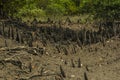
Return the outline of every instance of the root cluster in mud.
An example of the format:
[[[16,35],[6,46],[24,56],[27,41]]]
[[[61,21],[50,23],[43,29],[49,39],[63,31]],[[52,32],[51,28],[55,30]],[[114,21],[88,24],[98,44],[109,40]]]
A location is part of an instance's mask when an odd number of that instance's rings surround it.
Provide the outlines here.
[[[6,22],[2,22],[0,29],[0,80],[119,80],[120,68],[120,27],[118,23],[116,23],[117,25],[116,26],[111,23],[109,26],[107,23],[103,26],[99,26],[99,28],[94,30],[90,30],[85,28],[78,30],[74,30],[67,28],[55,26],[50,27],[44,26],[45,27],[40,26],[36,27],[29,27],[29,26],[16,23],[13,24],[12,22],[8,23]],[[107,26],[109,27],[104,27]]]

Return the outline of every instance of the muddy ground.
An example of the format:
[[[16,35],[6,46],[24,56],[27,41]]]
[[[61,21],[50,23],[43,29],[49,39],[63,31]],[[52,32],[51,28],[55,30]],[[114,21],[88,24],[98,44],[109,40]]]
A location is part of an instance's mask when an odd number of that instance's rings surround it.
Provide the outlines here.
[[[30,47],[23,45],[19,44],[16,42],[9,39],[6,39],[7,45],[8,43],[8,47],[5,47],[5,37],[4,39],[1,35],[0,37],[0,80],[120,80],[120,38],[116,38],[114,37],[111,39],[105,42],[106,45],[104,47],[102,43],[92,44],[93,45],[83,47],[83,49],[77,46],[69,45],[67,48],[70,53],[71,51],[71,47],[75,47],[75,49],[76,53],[72,54],[65,55],[64,53],[60,52],[61,53],[56,52],[55,48],[51,45],[44,47],[46,48],[41,47],[41,50],[43,54],[40,53],[36,47]]]
[[[0,80],[120,80],[120,31],[119,33],[120,27],[116,27],[100,29],[98,31],[86,30],[82,29],[79,31],[75,31],[70,28],[52,27],[45,27],[43,26],[39,28],[29,28],[29,26],[17,24],[15,22],[11,24],[11,23],[12,22],[4,24],[6,23],[1,24],[0,29]]]

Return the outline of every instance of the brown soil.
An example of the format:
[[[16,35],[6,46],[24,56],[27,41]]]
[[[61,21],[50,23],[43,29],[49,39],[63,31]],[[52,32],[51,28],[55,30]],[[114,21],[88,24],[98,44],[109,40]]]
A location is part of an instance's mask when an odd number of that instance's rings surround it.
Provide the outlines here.
[[[8,47],[4,47],[5,45],[4,38],[2,37],[0,37],[0,62],[0,80],[120,80],[120,39],[118,38],[113,38],[105,42],[107,44],[104,46],[100,43],[94,44],[90,46],[83,47],[83,49],[77,46],[70,45],[66,47],[67,49],[69,54],[68,55],[65,55],[62,51],[59,53],[57,53],[54,47],[51,46],[53,45],[46,46],[45,48],[41,47],[41,51],[42,49],[44,53],[42,56],[40,52],[38,52],[38,49],[34,47],[26,47],[28,46],[18,44],[17,42],[6,39],[7,44],[8,42]],[[75,47],[76,54],[70,54],[71,52],[72,47]],[[62,71],[61,69],[62,67]]]
[[[75,28],[72,27],[77,25],[68,26],[69,28],[54,27],[49,27],[47,24],[47,27],[44,26],[36,28],[35,26],[35,29],[26,25],[23,25],[15,24],[15,22],[10,25],[10,23],[7,23],[8,25],[1,24],[0,29],[0,80],[120,80],[120,32],[119,34],[120,27],[118,28],[112,28],[114,29],[118,29],[114,31],[110,28],[107,29],[103,31],[99,30],[97,31],[91,32],[91,30],[87,31],[83,29],[82,28],[80,32],[78,35],[77,29],[81,26],[73,27]],[[83,34],[81,34],[85,32],[88,40],[85,39],[85,43],[84,45],[84,40],[80,37],[85,38]],[[90,33],[95,33],[94,37],[93,42],[91,41],[92,37],[91,37]],[[108,35],[102,35],[107,32],[105,31],[107,31]],[[80,41],[83,43],[81,47],[81,45]],[[102,37],[102,40],[98,40],[101,39]],[[103,34],[100,33],[102,32]],[[90,39],[90,44],[89,42]]]

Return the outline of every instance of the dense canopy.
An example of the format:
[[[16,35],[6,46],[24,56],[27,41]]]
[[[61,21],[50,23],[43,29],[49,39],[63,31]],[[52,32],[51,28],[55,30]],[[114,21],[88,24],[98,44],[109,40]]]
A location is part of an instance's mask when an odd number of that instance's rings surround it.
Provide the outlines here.
[[[99,18],[116,19],[120,19],[120,0],[0,0],[0,15],[9,17],[7,16],[16,17],[38,17],[51,16],[68,15],[72,15],[87,14],[94,15],[95,18]]]

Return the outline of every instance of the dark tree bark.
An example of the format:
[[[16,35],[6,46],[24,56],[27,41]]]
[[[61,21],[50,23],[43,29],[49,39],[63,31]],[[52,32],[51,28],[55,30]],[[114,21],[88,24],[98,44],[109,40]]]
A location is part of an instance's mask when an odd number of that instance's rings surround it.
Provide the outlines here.
[[[3,0],[1,0],[0,7],[0,17],[4,16],[3,15]]]

